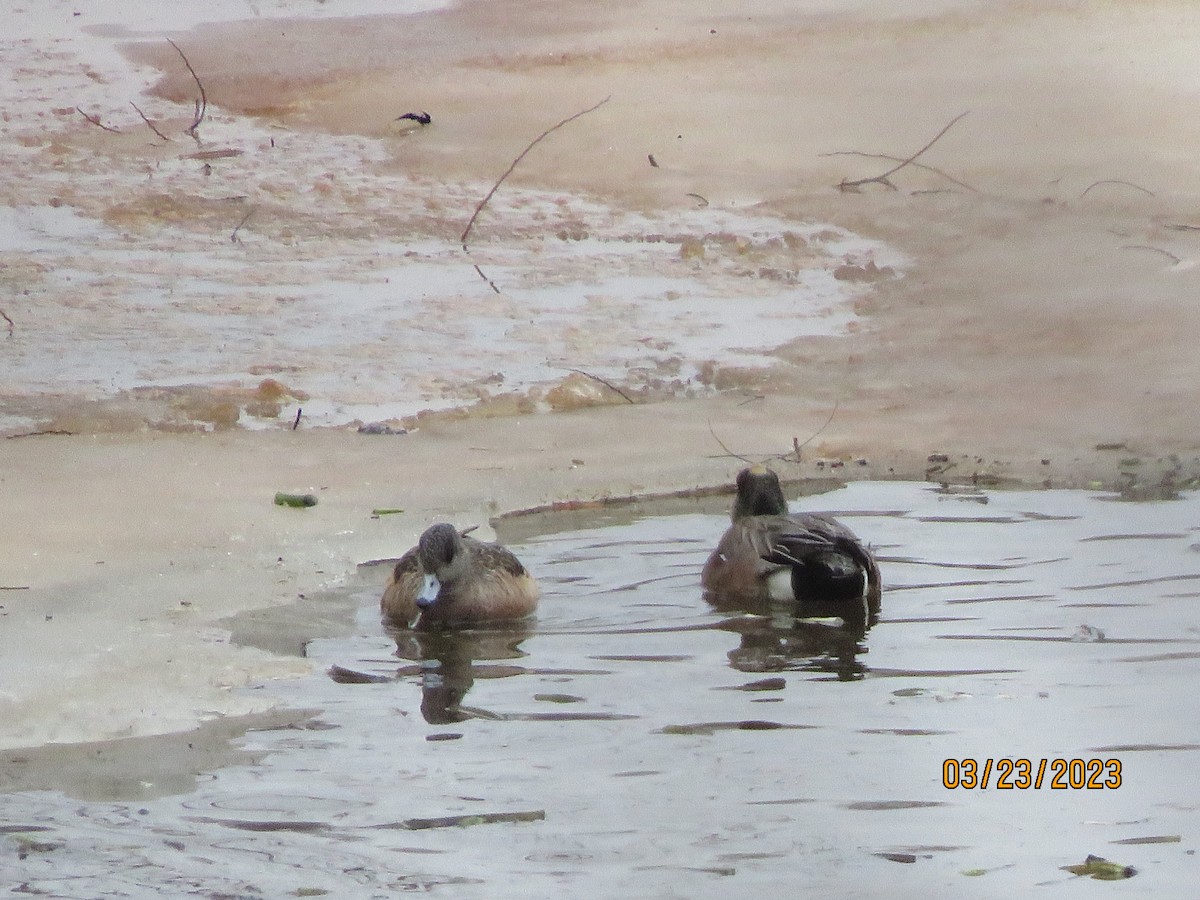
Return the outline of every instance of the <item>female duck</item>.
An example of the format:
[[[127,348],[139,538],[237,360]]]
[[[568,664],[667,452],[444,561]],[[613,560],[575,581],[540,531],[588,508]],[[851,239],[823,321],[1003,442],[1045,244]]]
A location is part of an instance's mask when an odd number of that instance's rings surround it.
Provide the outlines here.
[[[417,545],[405,553],[397,562],[381,600],[381,611],[384,622],[395,627],[425,630],[441,627],[462,627],[524,618],[535,610],[539,597],[539,586],[513,553],[499,544],[482,542],[461,533],[450,524],[434,524],[422,534]]]
[[[741,471],[736,480],[737,493],[731,516],[732,522],[703,568],[701,582],[710,601],[722,608],[769,607],[772,601],[795,602],[801,616],[838,616],[848,625],[865,629],[877,622],[881,604],[880,572],[872,554],[850,529],[828,516],[816,514],[789,514],[777,474],[763,466],[754,466]]]

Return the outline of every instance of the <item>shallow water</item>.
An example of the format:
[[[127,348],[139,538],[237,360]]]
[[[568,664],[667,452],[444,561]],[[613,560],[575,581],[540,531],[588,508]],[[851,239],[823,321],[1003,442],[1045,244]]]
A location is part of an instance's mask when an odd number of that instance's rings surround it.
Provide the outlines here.
[[[784,890],[845,896],[1021,895],[1042,884],[1083,891],[1102,887],[1059,870],[1093,853],[1135,867],[1138,896],[1187,897],[1195,877],[1197,801],[1188,773],[1197,763],[1200,560],[1200,496],[1138,504],[1076,492],[948,492],[916,483],[861,483],[801,502],[806,509],[833,509],[879,551],[885,579],[884,618],[861,642],[829,639],[829,630],[713,612],[700,597],[696,574],[726,518],[706,511],[629,520],[629,509],[579,530],[523,539],[516,549],[545,586],[539,619],[519,631],[393,641],[376,622],[375,604],[385,568],[366,567],[344,593],[358,599],[351,636],[311,640],[306,649],[321,670],[342,666],[363,683],[336,682],[326,674],[262,687],[294,707],[321,710],[303,726],[251,732],[239,745],[263,758],[199,775],[195,792],[156,798],[151,780],[110,802],[84,802],[50,790],[5,796],[8,882],[59,896],[141,895],[374,897],[396,890],[436,890],[448,896],[725,896]],[[1119,788],[1042,789],[946,789],[944,759],[1119,760]]]

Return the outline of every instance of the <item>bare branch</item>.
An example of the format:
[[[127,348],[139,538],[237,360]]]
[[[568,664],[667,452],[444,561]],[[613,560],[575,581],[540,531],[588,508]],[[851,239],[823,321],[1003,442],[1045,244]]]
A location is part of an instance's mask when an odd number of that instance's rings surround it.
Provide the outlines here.
[[[173,40],[167,38],[168,43],[176,50],[191,75],[200,92],[200,98],[195,105],[196,113],[192,125],[185,129],[185,133],[197,139],[196,130],[202,122],[207,110],[207,97],[203,84],[185,54]]]
[[[1097,181],[1088,186],[1080,195],[1080,199],[1087,195],[1092,189],[1098,186],[1109,184],[1126,186],[1142,192],[1150,196],[1155,196],[1154,192],[1131,182],[1117,179],[1106,179]]]
[[[579,374],[583,376],[591,379],[601,384],[620,395],[630,404],[635,404],[635,402],[625,391],[608,381],[600,377],[580,369],[574,368],[568,368],[568,371]]]
[[[464,252],[467,250],[467,238],[476,220],[484,208],[501,185],[530,151],[539,143],[553,132],[579,118],[598,109],[610,100],[610,96],[589,108],[576,113],[548,128],[532,140],[512,162],[508,168],[500,177],[476,207],[460,237]]]
[[[243,150],[235,148],[224,148],[220,149],[198,151],[194,153],[183,155],[183,159],[208,160],[235,158],[244,154]]]
[[[86,113],[78,106],[74,107],[87,121],[95,126],[100,128],[105,131],[116,134],[122,133],[118,129],[104,125],[97,116],[93,116]]]
[[[495,293],[500,294],[501,292],[494,282],[484,273],[478,264],[474,264],[474,268],[477,273],[493,290]]]
[[[58,429],[46,429],[22,433],[7,435],[5,439],[20,439],[30,437],[53,435],[54,436],[71,436],[76,434],[76,432]]]
[[[134,102],[130,100],[130,104],[140,116],[144,122],[153,132],[157,136],[164,141],[170,141],[171,139],[160,131]]]
[[[1173,264],[1178,265],[1181,263],[1181,259],[1177,256],[1164,249],[1158,247],[1147,245],[1124,245],[1119,249],[1128,250],[1140,250],[1154,252],[1165,256],[1172,261]]]
[[[258,207],[251,207],[235,227],[230,236],[231,243],[237,243],[241,240],[237,236],[239,231],[246,223],[256,211]]]
[[[958,186],[975,193],[979,193],[978,189],[962,181],[935,167],[910,160],[908,165],[931,172]],[[869,158],[882,159],[897,162],[903,162],[902,158],[887,154],[869,153],[852,151],[835,151],[818,155],[822,157],[828,157],[844,155],[849,155]]]
[[[791,461],[798,463],[802,461],[801,450],[810,443],[824,431],[834,419],[840,405],[840,400],[835,402],[834,406],[826,420],[820,427],[803,442],[793,437],[793,448],[790,453],[776,454],[757,461],[738,454],[729,449],[717,435],[709,419],[708,426],[710,433],[727,456],[735,458],[752,465],[772,460]]]
[[[919,157],[927,151],[939,140],[960,120],[968,114],[969,110],[957,115],[917,152],[899,162],[899,164],[878,176],[850,181],[843,179],[838,186],[842,192],[855,191],[863,185],[870,183],[878,183],[895,190],[895,185],[891,183],[890,176],[911,164]]]
[[[729,449],[716,433],[712,425],[711,420],[707,422],[710,433],[719,446],[724,450],[727,455],[731,457],[736,458],[750,465],[755,465],[754,461],[738,454]]]
[[[834,405],[828,417],[821,427],[804,441],[798,444],[793,438],[793,449],[798,462],[799,461],[801,449],[806,446],[822,433],[832,422],[840,406],[840,400],[836,400]]]

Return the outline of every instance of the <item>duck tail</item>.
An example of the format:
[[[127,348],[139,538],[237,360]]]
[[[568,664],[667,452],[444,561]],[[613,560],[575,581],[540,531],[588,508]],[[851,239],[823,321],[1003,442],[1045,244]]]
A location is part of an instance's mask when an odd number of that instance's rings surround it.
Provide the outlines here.
[[[873,625],[877,622],[881,609],[882,592],[880,571],[876,560],[871,550],[856,540],[838,537],[834,543],[837,548],[852,558],[864,571],[867,583],[866,598],[869,624]]]

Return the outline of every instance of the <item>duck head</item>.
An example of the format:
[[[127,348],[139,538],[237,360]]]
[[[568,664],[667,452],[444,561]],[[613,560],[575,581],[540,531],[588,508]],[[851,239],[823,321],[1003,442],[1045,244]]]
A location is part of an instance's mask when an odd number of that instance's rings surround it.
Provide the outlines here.
[[[737,493],[731,517],[735,522],[747,517],[763,515],[787,515],[788,511],[786,500],[776,473],[762,465],[756,465],[740,470],[736,480]]]
[[[422,588],[416,599],[416,605],[421,610],[426,610],[438,601],[446,584],[452,582],[464,565],[464,547],[459,531],[449,524],[439,523],[428,528],[421,536],[418,543],[418,557],[424,576]]]

